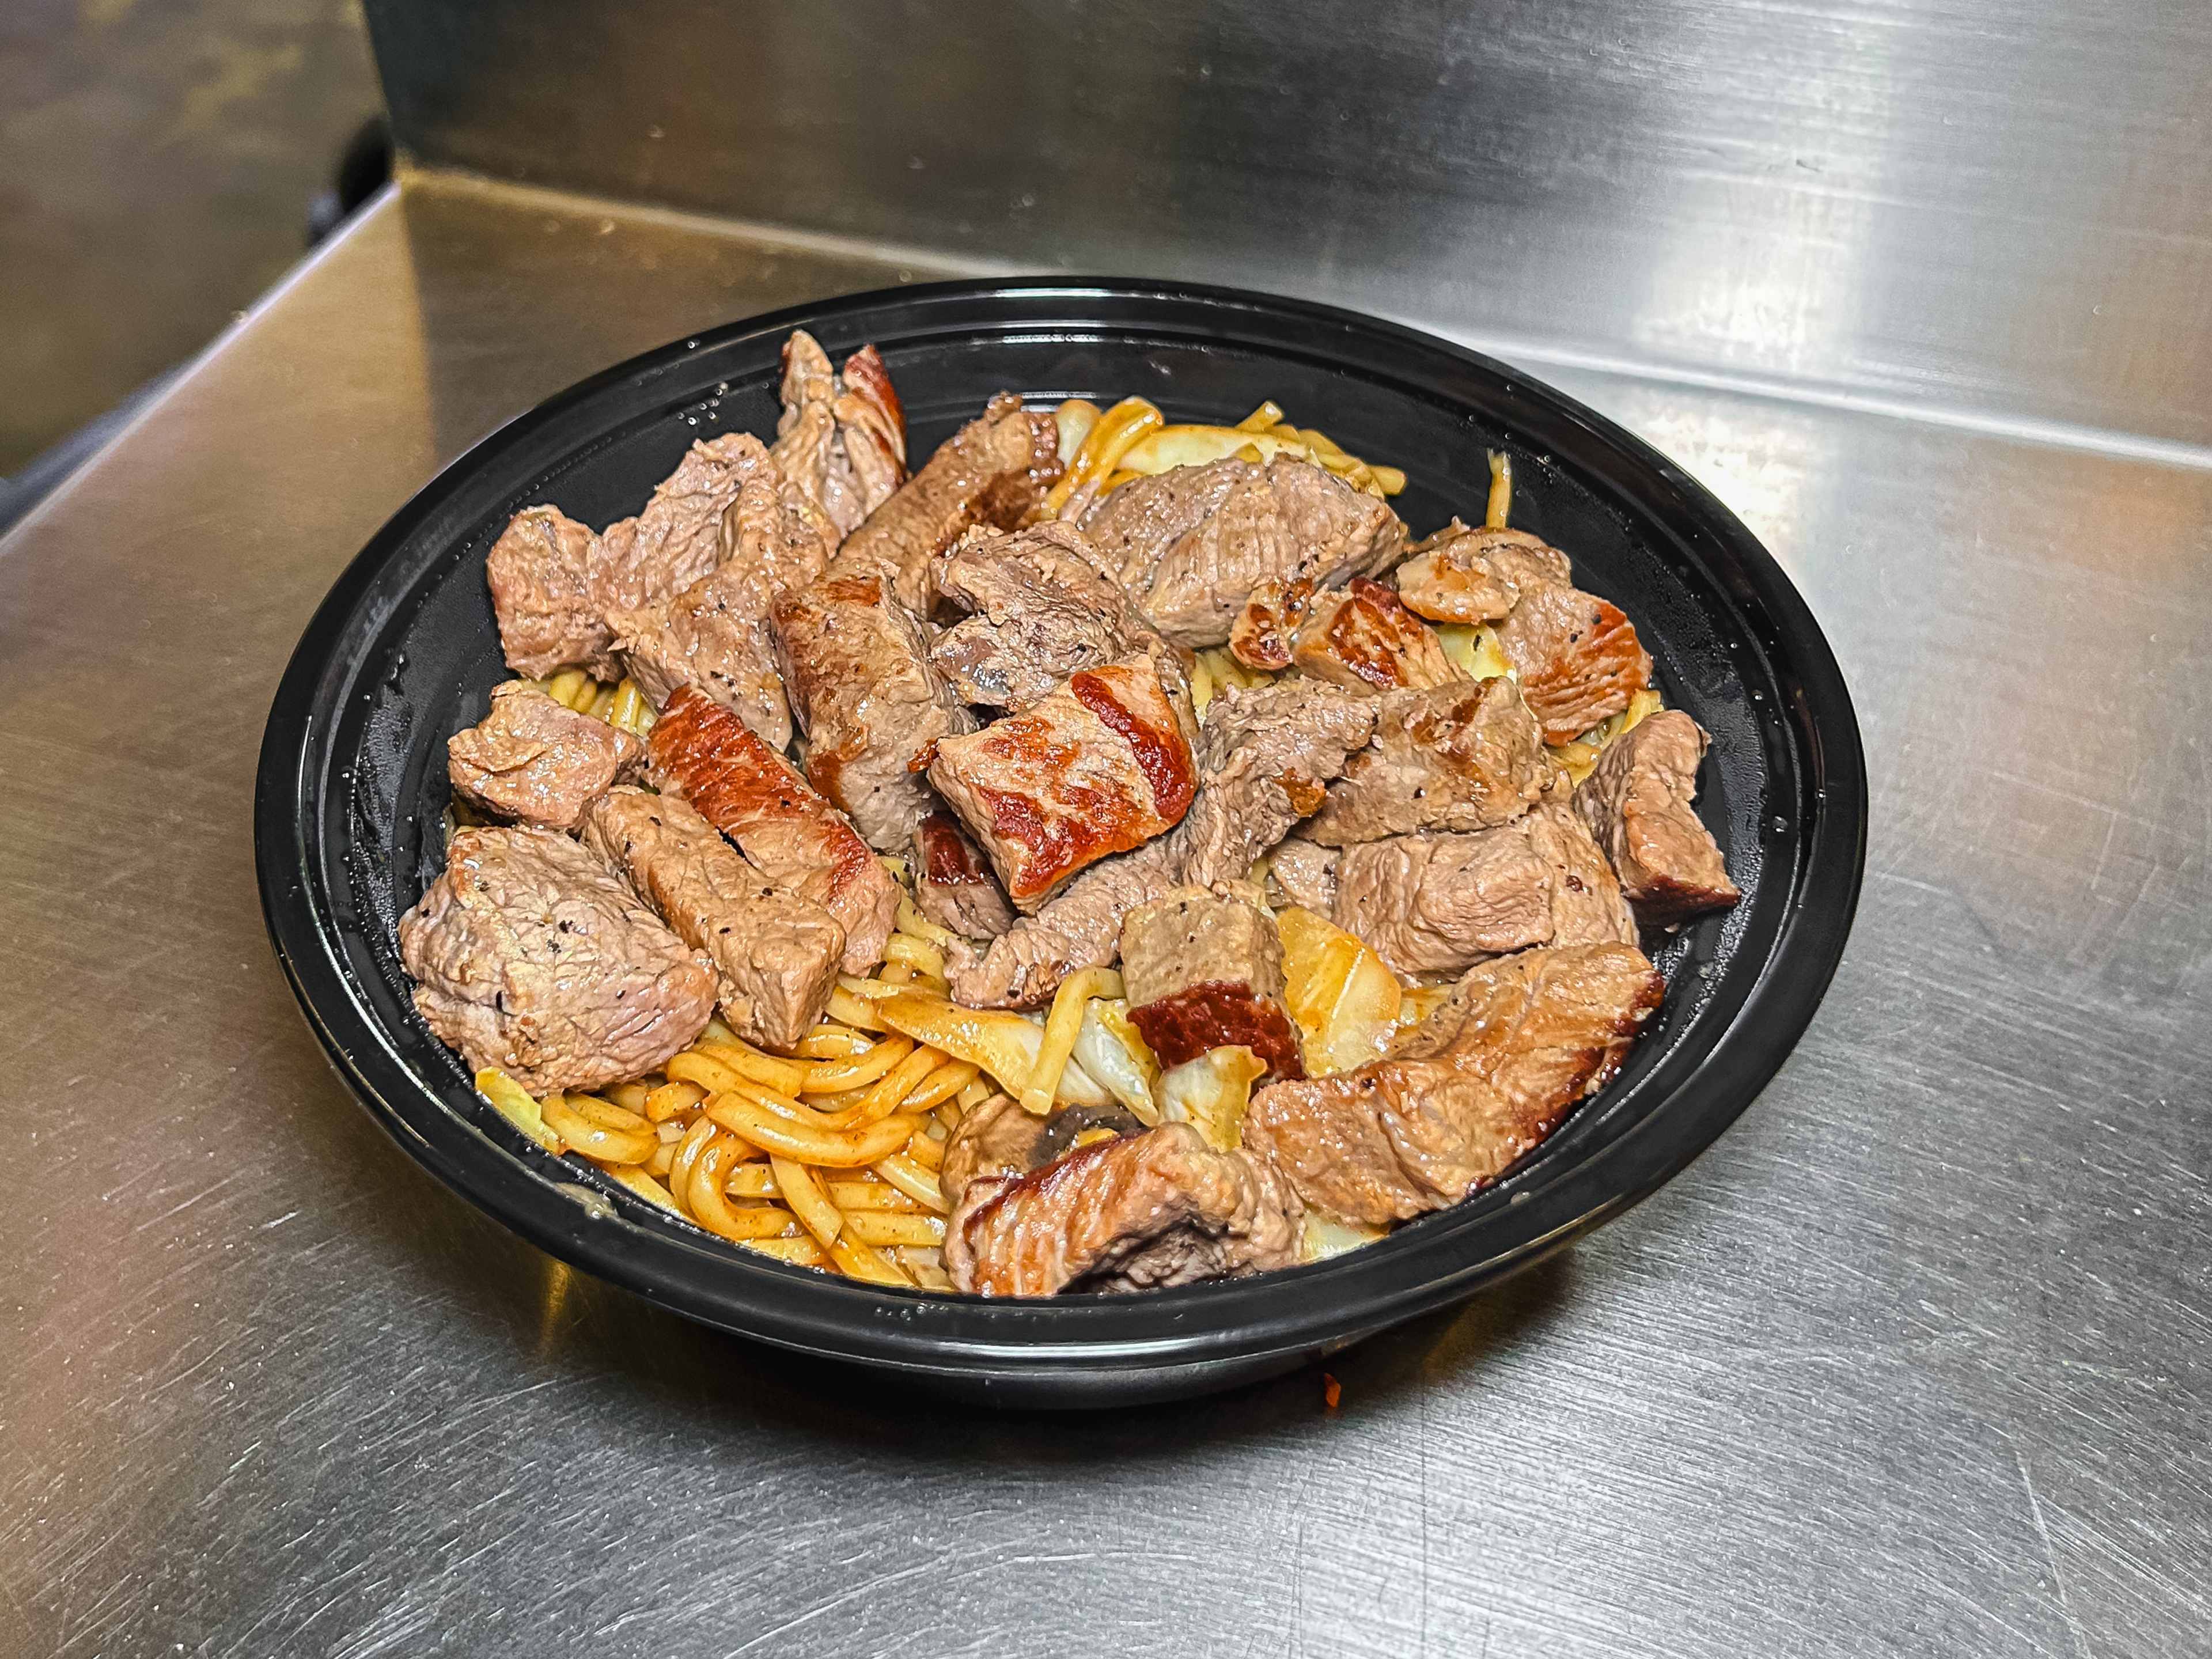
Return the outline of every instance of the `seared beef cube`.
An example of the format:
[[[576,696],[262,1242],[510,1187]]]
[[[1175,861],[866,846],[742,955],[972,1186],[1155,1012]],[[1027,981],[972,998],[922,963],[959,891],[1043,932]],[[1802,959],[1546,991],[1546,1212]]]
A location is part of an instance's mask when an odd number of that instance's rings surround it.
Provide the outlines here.
[[[1516,823],[1553,872],[1551,898],[1552,930],[1547,943],[1559,945],[1612,942],[1636,944],[1638,938],[1637,924],[1614,873],[1581,818],[1566,802],[1545,802]]]
[[[1716,842],[1691,805],[1707,736],[1689,715],[1664,709],[1648,717],[1605,748],[1594,770],[1575,793],[1573,804],[1608,857],[1639,920],[1650,926],[1670,925],[1703,911],[1734,904],[1741,897]]]
[[[883,948],[896,920],[899,887],[842,816],[811,788],[782,756],[764,744],[732,714],[688,687],[677,692],[653,728],[648,744],[648,778],[661,792],[686,799],[709,823],[732,839],[770,886],[823,907],[845,930],[845,970],[864,974],[882,959]]]
[[[1249,689],[1227,688],[1208,704],[1200,738],[1202,787],[1176,836],[1179,879],[1202,887],[1246,878],[1255,860],[1324,802],[1326,791],[1374,732],[1375,706],[1371,701],[1310,680],[1291,679]]]
[[[1313,608],[1316,587],[1311,580],[1273,579],[1255,589],[1231,623],[1228,647],[1231,656],[1247,666],[1270,672],[1290,666],[1293,659],[1296,637]]]
[[[631,678],[656,709],[686,684],[733,712],[773,748],[782,749],[791,741],[790,714],[768,626],[769,605],[786,590],[813,580],[828,560],[829,548],[811,520],[783,502],[772,470],[763,468],[746,477],[720,520],[721,562],[710,574],[663,604],[610,615],[617,647]]]
[[[572,839],[549,830],[526,828],[460,830],[448,846],[447,869],[398,925],[402,962],[416,981],[415,1006],[434,1035],[461,1052],[471,1071],[503,1069],[533,1094],[595,1088],[653,1072],[696,1039],[714,1010],[715,979],[708,965],[641,902],[606,866]]]
[[[788,335],[781,349],[781,406],[776,437],[769,450],[780,474],[811,499],[833,526],[839,542],[866,517],[838,433],[834,411],[839,388],[836,370],[826,353],[811,334],[802,330]]]
[[[1401,603],[1395,592],[1379,583],[1356,578],[1346,592],[1322,597],[1297,635],[1291,659],[1305,674],[1353,690],[1373,693],[1407,688],[1425,688],[1466,681],[1468,677],[1445,653],[1440,636]]]
[[[454,793],[496,817],[537,827],[571,832],[577,827],[586,807],[614,784],[635,775],[644,759],[644,745],[630,733],[570,709],[527,683],[514,681],[494,689],[489,713],[478,725],[454,734],[448,741],[448,770]]]
[[[1636,941],[1636,925],[1608,866],[1579,817],[1564,805],[1546,804],[1505,826],[1468,835],[1425,833],[1390,837],[1345,848],[1336,867],[1337,888],[1334,920],[1371,945],[1394,969],[1404,974],[1461,970],[1483,957],[1534,945]]]
[[[1304,1213],[1297,1198],[1271,1167],[1239,1152],[1218,1152],[1188,1123],[1170,1123],[1144,1133],[1082,1146],[1024,1176],[972,1179],[947,1226],[945,1263],[957,1289],[989,1296],[1048,1296],[1066,1289],[1116,1292],[1162,1287],[1291,1266],[1296,1260]]]
[[[1245,1148],[1278,1170],[1306,1203],[1357,1224],[1385,1224],[1448,1206],[1498,1177],[1553,1132],[1571,1107],[1612,1079],[1644,1021],[1659,1006],[1665,988],[1660,975],[1632,944],[1606,944],[1529,950],[1475,967],[1454,988],[1451,996],[1382,1060],[1324,1078],[1273,1085],[1255,1093],[1243,1123]]]
[[[838,396],[833,408],[839,439],[853,477],[862,520],[886,501],[908,479],[905,421],[902,406],[891,381],[887,366],[872,343],[849,356],[842,368]]]
[[[1222,644],[1249,592],[1296,562],[1296,554],[1281,546],[1263,486],[1264,467],[1233,459],[1137,477],[1093,500],[1079,525],[1121,585],[1168,636],[1191,648]],[[1207,564],[1226,566],[1218,593],[1204,574]],[[1238,507],[1232,524],[1219,516],[1234,496]],[[1167,581],[1155,604],[1152,590],[1164,578]]]
[[[507,664],[515,673],[543,678],[576,665],[593,665],[603,659],[612,641],[592,582],[595,533],[552,506],[538,504],[514,515],[489,550],[486,569]]]
[[[1309,463],[1282,458],[1262,465],[1231,459],[1131,480],[1102,498],[1083,515],[1082,527],[1141,609],[1170,640],[1193,649],[1234,641],[1256,667],[1279,667],[1266,642],[1292,635],[1311,594],[1387,567],[1403,548],[1403,526],[1387,506]],[[1264,614],[1239,619],[1255,601]]]
[[[926,613],[932,601],[931,576],[933,562],[968,529],[979,525],[1012,531],[1039,505],[1060,473],[1056,422],[1049,411],[1026,411],[1014,394],[1002,392],[991,398],[983,415],[963,427],[937,450],[923,467],[848,535],[838,561],[842,568],[882,574],[898,603],[918,615]]]
[[[1341,856],[1337,849],[1322,847],[1300,835],[1283,841],[1268,859],[1268,878],[1284,905],[1303,907],[1327,918],[1334,915],[1337,892],[1337,866]]]
[[[694,444],[638,517],[618,521],[596,538],[552,507],[534,507],[516,516],[491,550],[486,569],[509,666],[520,673],[540,677],[581,666],[603,680],[620,674],[611,614],[640,611],[665,602],[708,574],[720,562],[720,520],[748,476],[775,476],[764,447],[749,434],[732,434]]]
[[[1609,602],[1575,588],[1542,583],[1523,590],[1510,616],[1496,629],[1499,646],[1518,676],[1521,692],[1550,744],[1565,744],[1627,707],[1633,695],[1649,684],[1653,666],[1627,617]]]
[[[1247,1046],[1278,1079],[1304,1075],[1298,1037],[1284,1005],[1283,945],[1273,918],[1255,903],[1186,885],[1133,911],[1123,923],[1120,945],[1129,1018],[1164,1066],[1177,1066],[1219,1047]]]
[[[836,374],[819,344],[805,331],[793,331],[783,348],[782,410],[771,454],[783,477],[804,493],[833,527],[832,541],[841,541],[906,479],[904,415],[879,354],[869,344],[847,360],[842,375]]]
[[[938,810],[925,817],[916,829],[913,853],[915,902],[924,917],[968,939],[996,938],[1014,923],[1014,914],[981,852],[950,812]]]
[[[599,575],[601,601],[607,611],[641,609],[672,597],[714,569],[723,557],[722,519],[749,477],[781,482],[764,446],[750,433],[733,433],[693,443],[675,471],[659,484],[638,518],[624,557],[614,560]]]
[[[1417,615],[1438,622],[1477,624],[1498,621],[1509,615],[1524,590],[1546,585],[1569,585],[1571,577],[1568,556],[1528,532],[1501,528],[1469,527],[1455,520],[1448,528],[1410,548],[1408,559],[1395,573],[1396,587],[1404,604]]]
[[[1200,737],[1200,785],[1184,820],[1169,836],[1085,869],[1031,916],[1015,922],[979,957],[956,945],[947,955],[953,994],[973,1006],[1030,1006],[1048,998],[1069,972],[1112,961],[1127,914],[1182,881],[1201,886],[1244,877],[1254,861],[1323,799],[1323,791],[1374,728],[1372,702],[1309,680],[1290,680],[1258,688],[1225,690],[1208,705]]]
[[[1141,654],[1151,655],[1170,691],[1188,695],[1182,653],[1160,636],[1102,567],[1101,556],[1074,526],[1054,521],[1008,536],[969,532],[936,571],[940,597],[971,614],[938,635],[930,656],[965,701],[1019,713],[1041,700],[1076,672]]]
[[[1386,694],[1376,700],[1376,732],[1370,746],[1354,754],[1302,833],[1316,842],[1334,846],[1424,830],[1471,831],[1505,823],[1534,804],[1553,769],[1538,726],[1509,676]]]
[[[1406,975],[1462,970],[1481,958],[1548,942],[1552,929],[1551,901],[1553,872],[1517,828],[1465,835],[1421,833],[1358,844],[1344,851],[1336,864],[1335,921],[1375,949],[1395,970]]]
[[[949,985],[955,1000],[974,1007],[1034,1007],[1045,1003],[1067,975],[1084,968],[1107,966],[1116,954],[1122,922],[1129,912],[1175,885],[1172,835],[1087,866],[1030,915],[1018,916],[980,953],[957,940],[945,950]]]
[[[1026,712],[1001,719],[978,733],[939,739],[928,777],[983,847],[1017,908],[1033,911],[1048,894],[1089,863],[1139,846],[1180,823],[1196,790],[1195,766],[1178,714],[1152,663],[1140,659],[1082,672]]]
[[[681,799],[625,787],[599,798],[586,817],[582,842],[627,879],[632,888],[686,943],[711,959],[719,975],[718,1002],[732,1029],[749,1042],[786,1051],[820,1018],[836,979],[845,942],[844,929],[823,907],[773,888],[700,813]]]
[[[800,728],[808,738],[806,765],[809,778],[823,796],[848,813],[868,845],[889,853],[902,849],[932,804],[916,764],[938,738],[974,730],[975,720],[929,660],[922,625],[891,593],[886,578],[841,556],[818,580],[778,598],[770,614],[784,684]]]

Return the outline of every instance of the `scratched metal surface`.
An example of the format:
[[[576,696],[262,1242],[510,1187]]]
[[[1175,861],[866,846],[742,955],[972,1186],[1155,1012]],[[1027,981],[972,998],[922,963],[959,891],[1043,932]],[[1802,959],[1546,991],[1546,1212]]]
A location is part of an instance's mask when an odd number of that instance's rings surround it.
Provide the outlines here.
[[[718,0],[483,0],[468,6],[365,0],[397,134],[427,161],[496,176],[1040,267],[1199,276],[1309,295],[1481,335],[1520,360],[1628,362],[1787,381],[1792,393],[2090,426],[2200,446],[2212,443],[2212,9],[2195,0],[836,0],[733,8]]]
[[[2180,1656],[2212,1649],[2211,1113],[2199,1058],[2212,987],[2210,472],[1642,379],[1559,376],[1684,461],[1765,537],[1812,600],[1856,685],[1875,777],[1873,860],[1856,935],[1822,1013],[1780,1079],[1717,1148],[1648,1205],[1496,1295],[1343,1356],[1334,1414],[1313,1373],[1206,1402],[1092,1418],[987,1417],[751,1349],[573,1275],[451,1199],[371,1127],[321,1061],[262,938],[248,846],[248,790],[266,700],[305,617],[350,552],[444,459],[531,401],[626,353],[749,310],[896,278],[897,268],[426,179],[378,208],[0,549],[1,1157],[16,1175],[0,1224],[0,1653],[33,1655],[1101,1654]]]

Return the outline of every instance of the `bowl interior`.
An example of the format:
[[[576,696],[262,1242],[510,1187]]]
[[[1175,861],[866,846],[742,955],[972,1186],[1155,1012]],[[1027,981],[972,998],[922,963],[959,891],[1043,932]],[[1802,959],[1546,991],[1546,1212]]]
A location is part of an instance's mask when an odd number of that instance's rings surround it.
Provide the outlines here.
[[[261,858],[272,931],[318,1029],[366,1100],[439,1175],[554,1250],[710,1321],[818,1351],[927,1367],[1005,1369],[1041,1342],[1066,1364],[1157,1363],[1162,1341],[1197,1358],[1261,1343],[1333,1340],[1463,1292],[1637,1198],[1712,1139],[1779,1064],[1831,973],[1856,893],[1863,790],[1850,707],[1825,646],[1771,560],[1717,503],[1632,438],[1521,375],[1420,335],[1315,307],[1214,292],[1127,286],[1010,289],[954,285],[834,303],[683,342],[586,382],[495,434],[428,487],[362,554],[313,624],[279,697],[264,760]],[[416,1021],[393,925],[439,872],[447,736],[481,717],[504,671],[483,564],[511,513],[544,501],[595,526],[636,510],[692,441],[736,429],[773,436],[780,340],[797,321],[837,356],[872,339],[890,366],[919,460],[1001,389],[1035,403],[1144,395],[1175,420],[1234,422],[1267,398],[1357,454],[1403,468],[1409,482],[1393,504],[1417,535],[1483,512],[1490,447],[1510,453],[1516,477],[1512,521],[1569,551],[1581,584],[1622,606],[1653,656],[1662,694],[1713,734],[1698,803],[1746,897],[1735,909],[1645,941],[1670,992],[1622,1075],[1496,1187],[1350,1258],[1263,1279],[1138,1297],[995,1304],[866,1290],[755,1257],[653,1212],[617,1187],[532,1148],[475,1096],[461,1062]],[[1794,951],[1802,994],[1756,1030],[1745,1013],[1772,966]]]

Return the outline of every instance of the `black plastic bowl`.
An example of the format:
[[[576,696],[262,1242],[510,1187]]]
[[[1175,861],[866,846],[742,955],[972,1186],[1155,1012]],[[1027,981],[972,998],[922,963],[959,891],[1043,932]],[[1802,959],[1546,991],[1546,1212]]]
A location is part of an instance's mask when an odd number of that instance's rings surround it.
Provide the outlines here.
[[[453,1188],[546,1250],[692,1318],[796,1350],[900,1370],[978,1397],[1025,1404],[1097,1405],[1196,1393],[1274,1373],[1468,1294],[1534,1262],[1650,1193],[1709,1145],[1769,1081],[1810,1018],[1842,952],[1862,876],[1867,789],[1856,717],[1837,664],[1799,595],[1747,530],[1676,466],[1592,411],[1506,367],[1422,333],[1336,309],[1232,290],[1139,282],[942,284],[853,297],[735,324],[611,368],[518,419],[448,468],[373,538],[321,605],[281,683],[263,745],[255,811],[259,878],[271,938],[309,1019],[347,1080],[403,1147]],[[462,1064],[414,1018],[393,924],[437,872],[447,736],[480,717],[503,670],[483,569],[489,547],[515,509],[545,500],[596,526],[635,511],[693,440],[731,429],[773,432],[780,343],[803,325],[836,356],[874,341],[905,402],[915,455],[927,454],[1001,388],[1040,402],[1145,395],[1174,420],[1236,421],[1267,398],[1358,454],[1404,468],[1409,483],[1395,505],[1418,533],[1484,507],[1486,447],[1512,454],[1515,522],[1570,551],[1582,583],[1625,608],[1656,660],[1663,693],[1713,733],[1700,804],[1746,896],[1739,908],[1650,945],[1670,983],[1667,1001],[1622,1074],[1498,1186],[1346,1258],[1251,1279],[1130,1297],[995,1301],[873,1289],[743,1252],[527,1144],[474,1094]]]

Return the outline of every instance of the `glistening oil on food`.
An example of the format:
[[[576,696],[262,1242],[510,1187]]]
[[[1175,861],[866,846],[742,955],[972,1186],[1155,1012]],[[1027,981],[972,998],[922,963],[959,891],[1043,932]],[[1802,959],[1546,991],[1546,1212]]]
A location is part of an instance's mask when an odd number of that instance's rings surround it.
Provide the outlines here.
[[[1693,800],[1707,735],[1659,697],[1632,617],[1576,583],[1571,553],[1510,527],[1513,481],[1503,457],[1468,456],[1465,513],[1419,540],[1391,508],[1404,479],[1266,403],[1234,426],[1170,425],[1144,399],[1033,408],[1000,394],[917,467],[891,377],[872,348],[836,365],[805,332],[787,342],[777,433],[698,441],[634,515],[595,530],[544,501],[514,516],[486,564],[509,681],[447,751],[453,790],[445,868],[398,927],[418,1014],[475,1071],[477,1090],[530,1139],[742,1248],[863,1281],[996,1297],[1134,1291],[1265,1272],[1356,1249],[1497,1180],[1613,1075],[1666,991],[1638,940],[1739,896]]]

